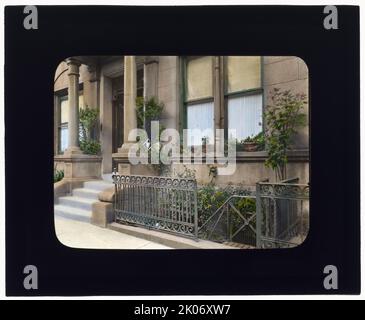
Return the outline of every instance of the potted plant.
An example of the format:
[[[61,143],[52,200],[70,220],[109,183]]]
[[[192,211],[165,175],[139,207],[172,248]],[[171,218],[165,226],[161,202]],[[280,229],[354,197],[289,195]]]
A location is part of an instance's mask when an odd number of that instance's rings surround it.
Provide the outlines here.
[[[256,151],[257,149],[257,142],[255,141],[254,136],[248,136],[247,138],[243,140],[244,150],[249,152]]]

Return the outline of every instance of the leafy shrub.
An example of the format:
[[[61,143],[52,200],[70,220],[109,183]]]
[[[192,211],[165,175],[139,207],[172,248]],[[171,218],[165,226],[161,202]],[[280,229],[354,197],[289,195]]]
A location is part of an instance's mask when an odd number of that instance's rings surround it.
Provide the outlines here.
[[[85,154],[96,155],[100,153],[101,147],[99,142],[95,140],[81,140],[80,143],[80,148]]]
[[[62,170],[55,170],[54,173],[54,183],[61,181],[64,177],[64,171]]]
[[[80,115],[79,119],[80,125],[80,148],[85,154],[96,155],[100,153],[101,148],[100,143],[96,140],[92,139],[92,134],[94,130],[97,123],[99,113],[97,109],[87,107],[80,109]]]
[[[164,107],[163,103],[158,101],[156,97],[152,97],[146,100],[142,97],[137,97],[136,100],[136,105],[137,127],[139,128],[143,128],[145,124],[145,122],[149,122],[152,120],[158,120],[162,112]]]
[[[98,114],[99,114],[98,110],[93,108],[89,108],[87,105],[85,108],[81,108],[80,111],[79,119],[82,132],[81,132],[83,139],[91,139],[91,136],[92,132],[96,125],[98,118]]]
[[[236,186],[230,185],[223,187],[218,187],[211,184],[206,185],[202,186],[198,189],[197,195],[198,209],[199,225],[202,225],[210,216],[214,214],[219,207],[232,195],[248,195],[251,193],[249,190],[245,189],[240,186]],[[235,206],[241,211],[256,211],[255,199],[242,198],[237,200]]]
[[[253,137],[254,142],[257,144],[257,151],[261,151],[265,149],[265,135],[263,131],[260,132],[260,133]]]

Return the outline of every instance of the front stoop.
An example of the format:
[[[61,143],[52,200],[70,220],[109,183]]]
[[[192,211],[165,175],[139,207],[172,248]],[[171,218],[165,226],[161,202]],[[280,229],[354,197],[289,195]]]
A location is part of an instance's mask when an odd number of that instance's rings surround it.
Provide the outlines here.
[[[115,222],[108,224],[108,228],[112,230],[124,233],[136,237],[141,238],[146,240],[164,245],[176,249],[238,249],[238,248],[210,241],[204,240],[195,241],[195,240],[177,236],[170,234],[153,230],[149,230],[144,228],[133,226],[124,225],[119,223]]]
[[[83,187],[79,188],[73,189],[71,195],[63,196],[58,197],[58,203],[54,207],[54,211],[55,215],[66,218],[90,223],[92,214],[92,205],[98,201],[99,194],[104,190],[113,187],[113,185],[111,182],[102,180],[95,180],[91,181],[83,182]]]

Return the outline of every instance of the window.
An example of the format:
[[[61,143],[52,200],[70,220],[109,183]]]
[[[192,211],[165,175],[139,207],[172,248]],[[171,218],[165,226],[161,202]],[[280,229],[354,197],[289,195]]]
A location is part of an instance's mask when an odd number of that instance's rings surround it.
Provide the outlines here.
[[[202,131],[211,132],[211,134],[192,132],[188,135],[188,145],[196,145],[200,144],[203,137],[208,135],[209,141],[214,142],[214,119],[218,116],[216,123],[219,123],[220,128],[231,129],[236,129],[236,138],[240,141],[250,136],[254,136],[262,131],[262,103],[263,95],[261,73],[261,56],[228,56],[222,57],[204,56],[202,57],[187,57],[185,60],[185,95],[184,99],[186,122],[186,129],[199,129]],[[213,114],[216,109],[221,114]],[[219,108],[214,107],[215,102],[219,106]],[[222,105],[224,95],[224,106]]]
[[[65,96],[60,99],[60,115],[59,136],[59,152],[62,153],[65,151],[68,145],[68,127],[69,109],[68,100],[67,96]]]
[[[228,129],[236,129],[236,136],[239,141],[246,138],[257,134],[262,131],[262,96],[261,73],[261,57],[257,56],[251,57],[240,56],[240,57],[227,56],[225,63],[226,82],[225,86],[226,90],[225,94],[226,100],[228,119]]]
[[[69,109],[68,96],[62,96],[61,98],[60,96],[60,101],[59,108],[60,106],[59,127],[59,153],[62,153],[61,154],[67,149],[68,145],[68,129]],[[83,108],[84,106],[84,101],[82,91],[79,96],[79,108]]]
[[[202,145],[202,137],[208,137],[210,142],[214,140],[214,109],[213,86],[213,56],[205,56],[203,57],[193,57],[187,58],[186,63],[185,90],[186,122],[187,129],[190,129],[189,133],[187,137],[188,141],[188,146],[197,145]]]

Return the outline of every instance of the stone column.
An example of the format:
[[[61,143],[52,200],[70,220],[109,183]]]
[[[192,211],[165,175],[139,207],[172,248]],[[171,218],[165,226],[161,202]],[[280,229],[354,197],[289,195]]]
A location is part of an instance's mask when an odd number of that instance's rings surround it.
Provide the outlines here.
[[[154,56],[148,56],[145,58],[144,65],[144,98],[148,99],[154,96],[154,97],[158,97],[158,58]]]
[[[78,154],[82,153],[79,147],[79,70],[80,62],[74,59],[68,59],[67,64],[69,68],[68,73],[69,82],[68,93],[69,110],[68,133],[68,147],[65,152],[68,154]]]
[[[125,56],[124,59],[124,140],[123,144],[121,148],[119,148],[118,153],[128,153],[129,146],[132,141],[128,141],[128,136],[131,130],[137,128],[136,108],[136,104],[137,84],[137,76],[136,63],[135,56]]]

